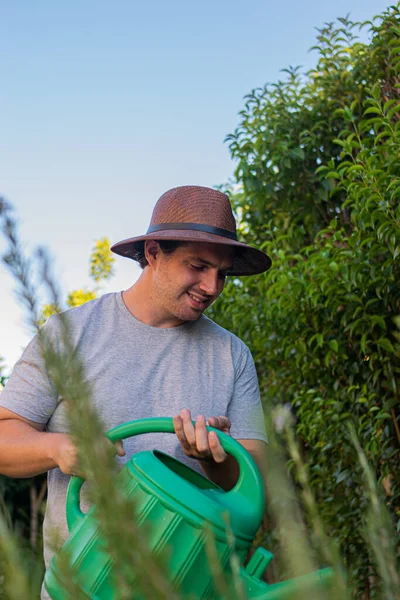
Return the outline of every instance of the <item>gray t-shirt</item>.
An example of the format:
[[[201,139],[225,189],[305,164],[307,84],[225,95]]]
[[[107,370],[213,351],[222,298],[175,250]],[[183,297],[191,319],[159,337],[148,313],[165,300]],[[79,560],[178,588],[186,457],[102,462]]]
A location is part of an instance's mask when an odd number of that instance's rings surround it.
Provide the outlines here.
[[[204,316],[197,321],[172,328],[156,328],[138,321],[125,306],[121,293],[110,293],[67,312],[73,343],[84,363],[85,376],[91,387],[92,399],[107,430],[127,421],[149,417],[177,415],[183,408],[190,408],[193,418],[199,414],[210,416],[227,415],[232,423],[231,433],[234,438],[267,440],[254,363],[248,348],[240,339]],[[0,396],[0,405],[32,421],[45,424],[48,432],[69,432],[65,402],[55,394],[43,364],[38,340],[36,336],[28,345]],[[69,478],[57,468],[48,472],[48,497],[44,526],[44,551],[46,567],[51,557],[49,545],[51,528],[56,527],[62,541],[68,536],[65,515],[65,499]],[[156,433],[131,438],[124,441],[126,456],[118,459],[122,464],[138,451],[157,448],[201,471],[197,461],[186,457],[175,435]],[[60,319],[56,314],[47,321],[45,329],[57,345],[60,328]]]

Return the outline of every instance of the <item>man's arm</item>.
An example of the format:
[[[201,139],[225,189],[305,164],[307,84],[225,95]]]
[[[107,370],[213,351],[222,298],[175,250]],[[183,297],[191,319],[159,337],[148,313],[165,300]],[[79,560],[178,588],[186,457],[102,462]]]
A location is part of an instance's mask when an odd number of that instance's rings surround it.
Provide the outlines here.
[[[260,472],[265,488],[266,482],[267,462],[267,458],[266,454],[267,450],[267,443],[261,440],[253,439],[238,439],[237,441],[249,452],[256,464]]]
[[[214,461],[200,463],[206,476],[228,492],[236,483],[239,476],[239,466],[236,460],[228,454],[226,458],[221,464]],[[266,451],[267,445],[264,441],[253,439],[248,439],[240,440],[239,438],[238,442],[249,452],[259,469],[265,486],[266,460]]]
[[[44,425],[31,421],[3,407],[0,407],[0,473],[9,477],[20,478],[31,477],[57,467],[66,475],[80,475],[77,459],[77,450],[69,434],[44,432]],[[116,453],[120,456],[126,455],[121,441],[114,443]]]
[[[26,478],[45,472],[58,466],[65,472],[73,472],[73,467],[76,461],[76,452],[69,435],[60,433],[52,433],[44,432],[44,425],[29,420],[3,407],[0,407],[0,473],[9,477]]]

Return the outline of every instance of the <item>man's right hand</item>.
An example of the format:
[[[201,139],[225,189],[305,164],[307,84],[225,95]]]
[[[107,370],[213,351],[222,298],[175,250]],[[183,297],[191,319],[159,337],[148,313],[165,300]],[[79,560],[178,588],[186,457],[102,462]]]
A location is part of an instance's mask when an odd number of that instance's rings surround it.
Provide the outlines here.
[[[79,468],[77,448],[76,447],[72,440],[72,436],[68,434],[58,433],[53,433],[51,442],[53,446],[50,456],[55,461],[62,472],[67,475],[74,476],[82,476],[81,468]],[[119,456],[125,456],[122,441],[117,441],[114,445],[107,439],[107,443],[113,445],[115,453]]]
[[[50,458],[55,462],[64,474],[72,476],[81,476],[78,464],[77,448],[76,447],[72,440],[72,435],[61,433],[53,433],[49,439],[51,446],[49,454]]]

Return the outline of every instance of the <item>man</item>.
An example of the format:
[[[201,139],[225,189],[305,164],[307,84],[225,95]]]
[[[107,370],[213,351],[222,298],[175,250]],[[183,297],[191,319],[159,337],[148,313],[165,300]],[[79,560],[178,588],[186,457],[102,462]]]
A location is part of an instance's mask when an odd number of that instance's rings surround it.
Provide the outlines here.
[[[91,385],[93,402],[107,429],[127,421],[145,417],[174,415],[176,437],[169,434],[151,434],[127,439],[118,451],[122,463],[135,452],[156,447],[201,470],[224,489],[232,488],[238,477],[236,461],[225,453],[215,433],[207,433],[206,424],[231,434],[251,453],[262,470],[266,437],[255,369],[249,350],[239,339],[204,316],[203,312],[222,292],[227,274],[239,276],[261,273],[270,267],[271,261],[263,252],[237,241],[235,220],[227,196],[212,189],[195,186],[184,186],[167,191],[156,203],[147,234],[117,243],[111,248],[115,253],[137,260],[143,268],[140,278],[132,287],[121,293],[109,294],[68,312],[68,321],[74,346],[84,362],[86,379]],[[28,477],[48,470],[49,487],[44,529],[44,549],[46,566],[50,560],[49,529],[56,526],[62,537],[66,537],[65,498],[69,477],[77,472],[76,451],[68,432],[68,422],[64,399],[57,396],[42,359],[39,342],[36,336],[27,347],[0,397],[0,472],[11,477]],[[60,318],[56,314],[44,325],[49,336],[57,346],[60,339]]]

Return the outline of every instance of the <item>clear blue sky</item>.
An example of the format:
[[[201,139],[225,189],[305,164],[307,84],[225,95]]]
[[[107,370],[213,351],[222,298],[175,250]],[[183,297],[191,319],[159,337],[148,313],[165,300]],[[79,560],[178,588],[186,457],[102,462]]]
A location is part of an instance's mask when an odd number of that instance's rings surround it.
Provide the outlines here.
[[[106,234],[113,241],[145,232],[155,200],[169,188],[183,184],[217,185],[227,181],[235,168],[223,139],[236,128],[244,97],[251,89],[277,80],[281,69],[291,65],[313,66],[316,56],[307,50],[315,43],[316,27],[350,13],[352,20],[365,20],[384,10],[390,2],[377,0],[289,0],[285,2],[230,0],[199,0],[176,2],[121,0],[0,1],[0,108],[1,124],[0,147],[0,192],[16,207],[21,223],[20,232],[29,249],[44,243],[53,256],[55,273],[64,290],[88,286],[88,257],[94,240]],[[2,265],[0,269],[0,353],[11,368],[32,334],[23,324],[23,314],[13,298],[13,281]],[[103,291],[125,289],[135,280],[139,272],[132,261],[117,258],[117,275]]]

